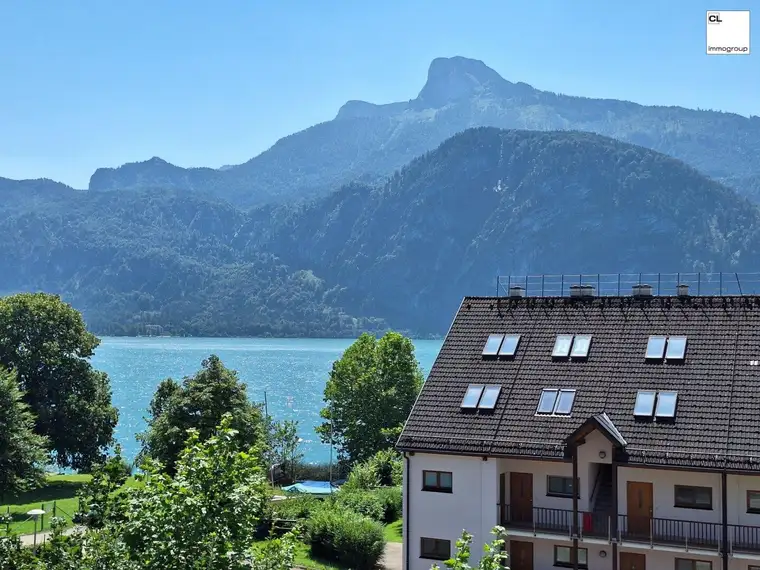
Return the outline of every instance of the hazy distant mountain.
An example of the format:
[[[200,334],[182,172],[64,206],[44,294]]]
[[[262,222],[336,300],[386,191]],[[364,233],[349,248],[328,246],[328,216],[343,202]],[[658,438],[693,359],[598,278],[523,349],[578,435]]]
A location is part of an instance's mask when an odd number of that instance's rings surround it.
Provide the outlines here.
[[[731,183],[738,191],[755,196],[753,177],[760,175],[760,117],[747,118],[735,114],[670,107],[644,106],[626,101],[594,99],[561,95],[535,89],[528,84],[509,82],[480,61],[459,57],[435,59],[430,65],[427,81],[417,97],[411,101],[379,105],[361,101],[349,101],[339,111],[336,118],[279,140],[273,147],[246,163],[217,170],[205,168],[183,169],[156,158],[145,162],[96,170],[90,182],[91,190],[169,187],[194,190],[212,194],[242,206],[321,195],[351,181],[378,182],[420,154],[436,148],[442,141],[468,128],[482,126],[536,130],[577,130],[598,133],[659,151],[683,160],[709,176]]]
[[[421,334],[443,334],[463,294],[493,294],[497,268],[505,273],[546,272],[752,270],[760,263],[760,212],[752,203],[679,161],[649,150],[588,133],[507,131],[485,128],[465,131],[407,165],[378,188],[354,183],[308,204],[267,206],[247,211],[184,191],[80,192],[65,188],[40,201],[10,187],[5,194],[16,198],[0,205],[0,292],[41,289],[60,294],[83,311],[89,324],[98,332],[135,333],[145,323],[162,325],[172,332],[199,335],[252,335],[353,336],[360,330],[379,330],[388,326]]]

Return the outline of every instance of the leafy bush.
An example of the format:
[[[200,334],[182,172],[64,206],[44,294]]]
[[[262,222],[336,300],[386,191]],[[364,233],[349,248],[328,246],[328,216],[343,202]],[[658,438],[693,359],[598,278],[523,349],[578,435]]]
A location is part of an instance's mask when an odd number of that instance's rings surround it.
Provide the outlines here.
[[[383,554],[385,543],[382,524],[349,510],[341,510],[326,505],[325,508],[316,510],[307,522],[307,535],[312,555],[324,559],[337,562],[343,566],[357,570],[368,570],[375,567]]]
[[[353,491],[358,490],[365,490],[389,486],[400,486],[402,482],[403,465],[401,455],[393,449],[379,451],[367,461],[354,464],[352,470],[344,487]]]
[[[403,465],[401,456],[398,452],[392,449],[381,450],[376,453],[368,462],[372,470],[376,473],[380,486],[400,486],[402,482]]]
[[[377,473],[372,465],[368,462],[364,462],[355,464],[348,478],[347,482],[343,485],[343,489],[355,491],[374,489],[380,485],[380,481]]]
[[[309,496],[298,496],[279,501],[275,501],[271,503],[272,513],[273,518],[277,519],[296,520],[300,520],[307,519],[311,513],[322,505],[324,500]]]
[[[379,496],[371,491],[344,491],[342,490],[335,495],[335,501],[338,506],[349,509],[359,514],[379,522],[384,521],[385,515],[385,511],[384,504]]]
[[[401,518],[403,506],[402,491],[401,487],[386,487],[377,489],[372,492],[377,498],[383,506],[383,517],[382,522],[389,523],[393,522]]]

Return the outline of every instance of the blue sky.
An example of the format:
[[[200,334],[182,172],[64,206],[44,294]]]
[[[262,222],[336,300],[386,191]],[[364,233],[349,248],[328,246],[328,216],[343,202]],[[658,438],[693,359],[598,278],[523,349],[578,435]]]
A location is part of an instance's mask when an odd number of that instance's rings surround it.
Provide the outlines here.
[[[705,10],[748,9],[751,1],[639,0],[633,2],[541,0],[337,2],[242,0],[159,2],[145,0],[103,1],[3,0],[0,4],[0,176],[12,178],[51,178],[85,188],[93,169],[159,156],[181,166],[218,166],[243,162],[269,147],[279,138],[333,117],[346,99],[361,99],[378,103],[412,99],[423,85],[429,63],[434,57],[460,55],[480,59],[508,79],[567,94],[626,99],[646,104],[680,105],[760,115],[760,52],[747,56],[705,56]],[[757,31],[760,11],[756,13],[752,28]]]

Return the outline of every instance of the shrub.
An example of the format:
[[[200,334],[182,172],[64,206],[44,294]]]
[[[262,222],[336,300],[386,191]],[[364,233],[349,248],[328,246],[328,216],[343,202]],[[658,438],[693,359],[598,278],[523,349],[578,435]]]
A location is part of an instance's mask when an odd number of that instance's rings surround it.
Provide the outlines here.
[[[341,510],[327,505],[313,512],[307,523],[307,535],[312,555],[324,559],[337,562],[343,566],[357,570],[368,570],[375,567],[383,554],[385,543],[382,525],[350,510]]]
[[[383,517],[382,522],[389,523],[396,521],[402,517],[402,491],[401,487],[384,487],[376,489],[372,492],[377,498],[383,506]]]
[[[312,512],[322,505],[323,500],[310,496],[296,496],[285,500],[275,501],[271,502],[272,514],[272,518],[278,519],[295,520],[300,520],[308,518]]]
[[[335,495],[335,501],[338,506],[349,509],[359,514],[379,522],[384,521],[385,515],[385,507],[383,502],[379,496],[373,491],[344,491],[342,490]]]
[[[377,477],[379,482],[379,486],[400,486],[402,483],[402,477],[403,465],[401,455],[393,449],[379,450],[368,462]]]
[[[367,462],[357,463],[353,468],[349,476],[347,481],[343,486],[344,489],[354,491],[374,489],[380,485],[380,481],[377,473],[374,468],[374,466]]]

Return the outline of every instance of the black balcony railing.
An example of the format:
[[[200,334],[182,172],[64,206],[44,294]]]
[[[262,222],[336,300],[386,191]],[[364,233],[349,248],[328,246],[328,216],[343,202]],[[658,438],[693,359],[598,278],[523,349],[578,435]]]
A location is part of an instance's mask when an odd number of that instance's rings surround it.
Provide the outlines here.
[[[542,532],[571,536],[573,531],[573,514],[572,510],[537,507],[524,507],[509,505],[500,505],[500,516],[501,524],[508,528],[517,528],[530,530],[535,533]],[[610,516],[594,513],[578,512],[578,528],[580,536],[611,538]]]
[[[722,523],[714,523],[622,515],[618,515],[617,539],[623,541],[643,543],[654,545],[673,546],[689,549],[721,550],[723,531]],[[572,537],[573,510],[525,506],[505,505],[498,505],[500,523],[507,528],[526,530],[536,533],[547,533]],[[728,525],[728,552],[760,552],[760,527],[737,525]],[[578,524],[579,538],[590,537],[612,540],[613,536],[611,527],[612,517],[598,513],[578,512]]]
[[[737,551],[740,552],[756,552],[760,551],[760,527],[753,526],[733,525],[728,525],[728,533],[729,547],[731,552]]]
[[[680,546],[687,548],[702,548],[719,550],[721,544],[722,532],[722,525],[718,523],[713,523],[656,518],[642,516],[618,515],[618,530],[621,540],[627,541]]]

